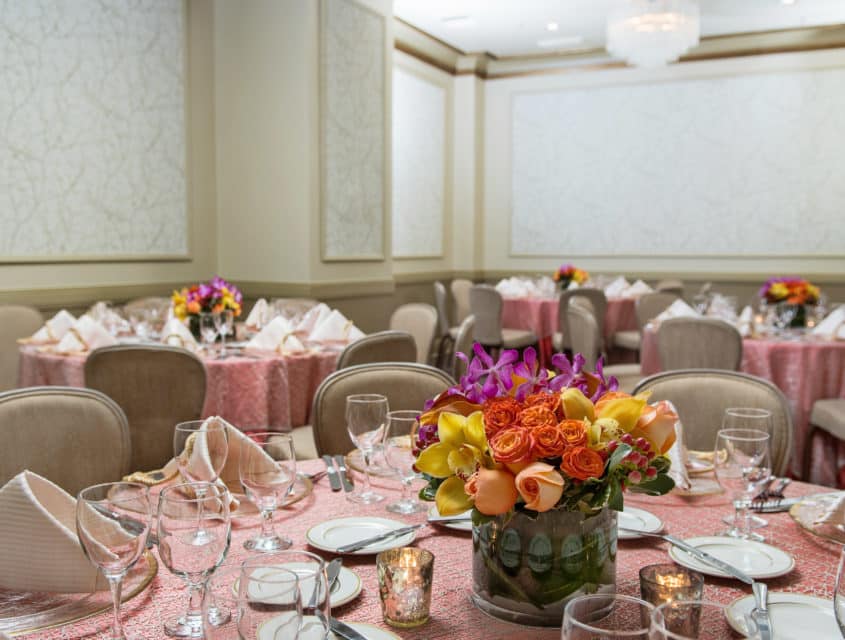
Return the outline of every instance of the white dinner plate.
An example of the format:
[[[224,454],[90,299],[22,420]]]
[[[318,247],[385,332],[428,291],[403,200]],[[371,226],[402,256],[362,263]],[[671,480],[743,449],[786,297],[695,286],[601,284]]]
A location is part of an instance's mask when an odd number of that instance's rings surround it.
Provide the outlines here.
[[[352,601],[359,595],[362,589],[362,582],[358,575],[348,567],[341,567],[330,593],[330,604],[332,608],[339,607]],[[274,565],[291,571],[297,574],[300,578],[301,589],[307,593],[313,593],[313,578],[302,578],[303,572],[307,575],[309,564],[292,562]],[[237,579],[233,585],[233,592],[237,594],[239,581]],[[257,577],[261,577],[260,573]]]
[[[773,546],[759,542],[720,536],[708,536],[684,539],[684,541],[735,567],[755,579],[771,578],[787,574],[794,568],[795,561],[792,555]],[[716,577],[732,577],[705,563],[677,547],[671,546],[669,552],[670,557],[680,565]]]
[[[645,510],[633,507],[625,506],[622,512],[617,513],[617,520],[619,528],[645,533],[656,533],[662,530],[664,525],[663,521],[653,513]],[[617,538],[621,540],[638,539],[642,537],[636,533],[620,530]]]
[[[768,592],[768,603],[774,640],[840,640],[841,636],[835,617],[832,601],[804,594],[781,592]],[[746,635],[745,617],[756,604],[752,594],[733,601],[726,611],[726,617],[732,628],[741,634]]]
[[[459,522],[439,523],[436,519],[441,517],[435,504],[429,509],[428,513],[429,523],[459,531],[471,532],[472,530],[471,510],[456,515],[455,518],[462,518],[466,517],[466,520]]]
[[[407,526],[407,524],[399,521],[386,518],[374,517],[347,517],[326,521],[311,528],[306,532],[306,538],[309,544],[318,549],[338,554],[338,547],[364,540],[397,529]],[[352,553],[354,555],[370,555],[386,550],[409,545],[415,539],[416,531],[368,546]]]
[[[344,621],[344,622],[370,640],[402,640],[401,637],[385,629],[371,624],[355,622]],[[322,627],[315,616],[303,616],[302,621],[302,628],[298,636],[299,640],[323,640]],[[257,640],[274,640],[278,624],[274,624],[274,618],[263,623],[258,629]],[[341,636],[334,633],[329,633],[328,640],[343,640]]]

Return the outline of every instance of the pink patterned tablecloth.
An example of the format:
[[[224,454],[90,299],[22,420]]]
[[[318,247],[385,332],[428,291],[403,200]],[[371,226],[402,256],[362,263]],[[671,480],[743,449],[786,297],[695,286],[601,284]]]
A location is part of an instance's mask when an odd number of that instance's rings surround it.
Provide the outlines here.
[[[479,611],[470,603],[472,542],[470,534],[429,526],[419,531],[415,544],[434,553],[435,563],[431,621],[418,629],[398,631],[397,635],[406,640],[560,640],[560,630],[522,627],[494,619]],[[770,525],[763,530],[770,543],[792,554],[796,560],[795,569],[788,575],[766,581],[772,591],[790,591],[832,599],[839,547],[800,530],[787,513],[767,514]],[[631,504],[655,513],[665,521],[667,531],[680,537],[710,535],[724,527],[719,519],[731,509],[725,496],[685,499],[674,495],[657,498],[629,498]],[[162,620],[184,609],[186,593],[184,583],[160,565],[158,574],[148,590],[122,608],[126,630],[151,640],[164,639]],[[277,526],[294,540],[294,548],[306,548],[305,533],[310,527],[330,518],[357,515],[387,516],[383,505],[363,506],[346,501],[343,493],[331,493],[323,480],[317,483],[313,494],[276,515]],[[382,623],[374,556],[346,556],[343,564],[359,573],[364,589],[357,599],[332,612],[342,620],[366,622],[389,628]],[[639,595],[638,571],[644,565],[668,561],[667,546],[659,541],[643,539],[632,541],[619,541],[617,561],[617,582],[620,593]],[[69,626],[26,636],[50,640],[107,639],[109,615],[101,615]],[[749,594],[751,589],[736,581],[706,577],[705,598],[725,603]],[[241,543],[256,532],[257,525],[233,528],[232,544],[225,565],[235,565],[247,556]],[[818,493],[822,488],[795,482],[789,489],[790,496]],[[376,483],[394,500],[399,496],[394,484],[388,480]],[[306,471],[317,471],[322,465],[318,460],[301,464]],[[425,516],[419,515],[397,518],[417,523]]]
[[[509,328],[529,330],[535,333],[540,339],[553,336],[558,330],[558,298],[503,298],[503,326]],[[615,332],[626,330],[637,330],[635,311],[635,298],[609,298],[605,318],[605,339],[607,344]]]
[[[313,396],[321,381],[335,370],[339,351],[320,351],[299,355],[269,355],[265,357],[231,357],[224,359],[204,359],[207,372],[207,385],[203,417],[218,415],[241,428],[259,427],[284,430],[307,424]],[[84,386],[84,356],[62,356],[40,352],[34,347],[22,347],[20,351],[19,387],[44,385]]]
[[[743,339],[742,371],[771,381],[783,391],[791,406],[794,423],[794,439],[790,470],[795,477],[800,477],[809,430],[809,418],[815,401],[824,398],[845,398],[845,342],[837,341],[793,340],[789,341],[752,339]],[[816,436],[813,443],[813,463],[808,481],[831,486],[837,486],[839,470],[845,463],[845,444],[839,443],[834,446],[829,440]],[[661,370],[655,331],[645,329],[641,347],[641,367],[643,375],[650,375]]]

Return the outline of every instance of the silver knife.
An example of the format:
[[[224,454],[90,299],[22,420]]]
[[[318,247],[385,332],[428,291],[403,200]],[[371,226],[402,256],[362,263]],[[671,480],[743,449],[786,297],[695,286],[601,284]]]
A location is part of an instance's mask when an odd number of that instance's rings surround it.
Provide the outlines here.
[[[751,617],[757,625],[758,630],[760,634],[760,640],[772,640],[773,635],[771,622],[767,604],[767,595],[768,589],[765,583],[755,581],[752,585],[752,589],[755,597],[755,606],[751,613]]]
[[[429,523],[428,521],[391,530],[381,534],[352,543],[337,547],[336,553],[348,553],[357,551],[378,543],[413,532]],[[466,522],[466,518],[455,518],[451,519],[443,519],[435,521],[438,524],[449,524],[455,522]]]
[[[335,463],[336,462],[343,488],[345,492],[350,492],[354,490],[354,485],[347,469],[345,459],[343,455],[338,454],[334,456]]]
[[[329,479],[331,490],[336,492],[341,490],[341,482],[338,476],[338,472],[335,468],[334,463],[330,455],[326,454],[322,456],[322,458],[325,464]]]
[[[329,619],[331,631],[347,640],[368,640],[368,638],[360,633],[352,627],[334,617],[330,617]]]

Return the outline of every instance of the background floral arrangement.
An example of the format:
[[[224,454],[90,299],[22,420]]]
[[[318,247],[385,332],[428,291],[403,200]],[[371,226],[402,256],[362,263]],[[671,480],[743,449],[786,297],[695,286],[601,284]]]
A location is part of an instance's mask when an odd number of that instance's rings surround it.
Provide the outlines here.
[[[563,288],[566,287],[573,281],[580,285],[587,281],[589,278],[589,273],[584,270],[576,268],[573,264],[565,264],[560,266],[553,276],[553,281],[560,283]]]
[[[798,277],[775,277],[767,280],[759,291],[759,296],[771,303],[784,302],[797,305],[814,304],[818,302],[820,294],[820,289],[806,280]]]
[[[664,455],[674,443],[676,416],[664,402],[649,407],[646,395],[631,396],[618,391],[615,377],[605,378],[600,359],[594,372],[586,372],[580,353],[571,361],[562,353],[551,358],[559,373],[554,375],[540,366],[533,348],[525,350],[522,362],[515,350],[504,351],[497,362],[476,343],[473,358],[459,384],[426,404],[414,444],[417,468],[430,480],[420,497],[435,500],[441,515],[452,515],[471,508],[486,516],[503,515],[516,508],[541,512],[556,509],[594,513],[606,506],[622,511],[624,490],[661,495],[671,490],[675,484],[667,474],[670,462]]]
[[[197,316],[201,313],[216,313],[228,309],[233,311],[234,316],[240,316],[242,308],[242,294],[237,287],[216,275],[209,283],[199,283],[172,293],[172,299],[175,316],[183,321],[190,316]]]

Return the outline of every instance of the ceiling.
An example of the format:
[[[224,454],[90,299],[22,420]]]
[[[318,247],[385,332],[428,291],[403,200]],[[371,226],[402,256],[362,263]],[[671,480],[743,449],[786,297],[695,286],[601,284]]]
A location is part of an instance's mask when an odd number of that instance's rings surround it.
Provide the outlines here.
[[[466,53],[488,53],[498,58],[587,49],[603,49],[605,42],[605,24],[607,12],[621,0],[394,0],[394,16]],[[709,36],[777,30],[845,23],[845,0],[699,0],[702,36]]]

